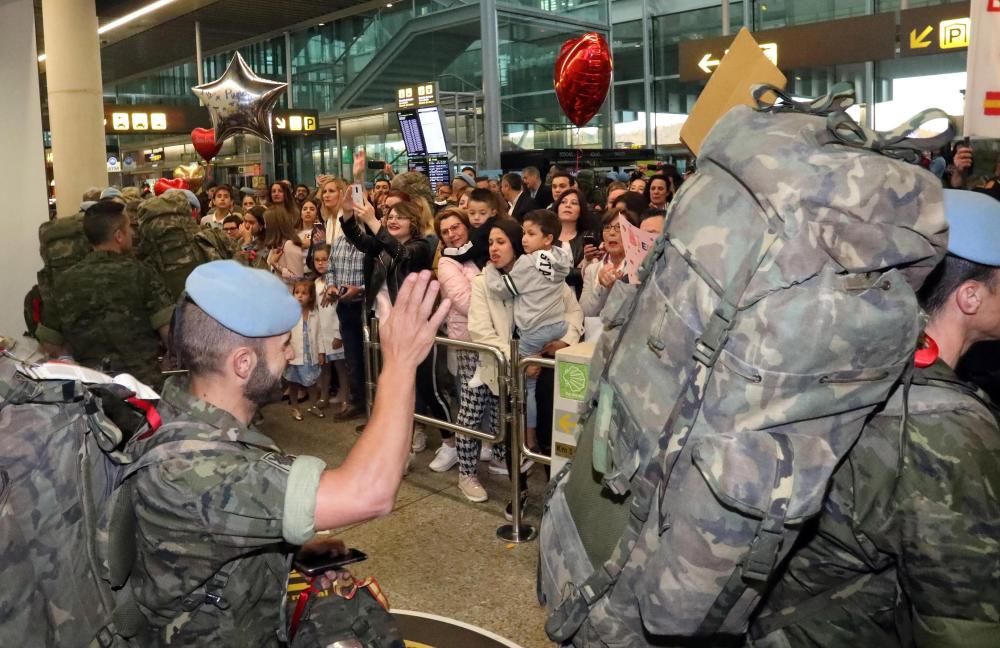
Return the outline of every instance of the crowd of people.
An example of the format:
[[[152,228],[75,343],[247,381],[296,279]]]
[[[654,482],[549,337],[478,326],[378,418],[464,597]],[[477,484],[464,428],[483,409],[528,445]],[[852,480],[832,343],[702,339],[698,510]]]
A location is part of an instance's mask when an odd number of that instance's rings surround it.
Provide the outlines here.
[[[355,157],[353,184],[364,189],[360,200],[346,179],[321,175],[315,188],[280,179],[270,185],[262,201],[252,189],[209,183],[203,191],[169,190],[158,198],[134,188],[96,190],[84,196],[85,232],[92,247],[128,269],[114,268],[147,278],[124,289],[108,285],[88,299],[84,286],[63,282],[58,293],[76,295],[71,299],[55,296],[48,300],[36,334],[52,354],[115,372],[129,372],[158,388],[166,350],[170,309],[180,294],[133,254],[143,230],[140,215],[152,210],[153,201],[174,200],[204,234],[215,234],[213,258],[231,258],[248,267],[268,270],[283,280],[302,309],[291,337],[292,357],[283,376],[290,417],[300,422],[306,416],[350,420],[366,412],[363,328],[367,318],[380,316],[376,298],[382,292],[393,302],[407,275],[432,270],[453,306],[441,335],[492,345],[508,353],[512,337],[519,337],[521,356],[553,353],[583,339],[585,317],[597,316],[614,282],[626,280],[619,217],[648,232],[662,231],[668,202],[684,180],[673,166],[634,172],[631,176],[612,172],[598,182],[590,169],[577,174],[554,165],[544,173],[533,166],[495,178],[478,176],[467,166],[450,182],[432,188],[426,176],[415,172],[394,174],[388,165],[369,183],[363,151]],[[496,431],[499,387],[495,359],[472,351],[431,353],[418,367],[417,411],[440,420]],[[440,430],[441,442],[428,466],[439,473],[458,468],[460,490],[471,502],[484,502],[488,496],[478,476],[480,460],[492,474],[509,475],[506,449]],[[551,372],[528,372],[527,441],[534,450],[548,450],[551,423]],[[118,337],[105,335],[107,326],[91,313],[116,311],[93,301],[104,297],[118,303],[131,321]],[[413,429],[411,462],[429,445],[425,427],[418,423]],[[524,461],[519,470],[531,471],[533,462]],[[110,340],[127,349],[107,349]],[[90,282],[86,272],[75,283]]]

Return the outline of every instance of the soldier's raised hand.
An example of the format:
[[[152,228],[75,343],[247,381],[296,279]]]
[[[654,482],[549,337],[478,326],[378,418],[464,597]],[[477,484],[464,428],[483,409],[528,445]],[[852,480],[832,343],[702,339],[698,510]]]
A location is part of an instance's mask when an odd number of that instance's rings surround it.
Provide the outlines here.
[[[433,280],[430,270],[408,275],[400,288],[395,304],[391,305],[385,293],[379,293],[379,312],[388,313],[380,322],[380,344],[386,369],[395,366],[405,370],[415,370],[431,349],[439,329],[451,307],[451,299],[444,299],[435,310],[435,301],[439,292],[439,283]]]

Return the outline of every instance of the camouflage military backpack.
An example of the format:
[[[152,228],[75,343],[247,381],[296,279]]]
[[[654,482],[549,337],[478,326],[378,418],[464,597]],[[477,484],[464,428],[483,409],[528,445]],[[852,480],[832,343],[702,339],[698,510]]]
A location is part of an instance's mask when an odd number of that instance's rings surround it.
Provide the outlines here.
[[[949,140],[954,129],[930,140],[909,139],[910,127],[886,134],[865,130],[843,112],[853,93],[841,90],[806,105],[784,98],[772,107],[736,107],[721,119],[703,143],[696,174],[683,185],[671,205],[666,229],[643,266],[641,286],[617,285],[602,315],[605,327],[591,370],[590,411],[584,416],[574,463],[554,478],[541,524],[540,594],[552,612],[545,629],[554,642],[579,646],[641,646],[683,643],[685,637],[712,637],[710,646],[741,636],[805,523],[819,513],[832,472],[856,440],[866,418],[884,401],[911,360],[922,325],[914,290],[943,256],[947,231],[940,180],[909,161]],[[929,110],[911,121],[911,127],[946,114]]]
[[[186,278],[194,268],[203,263],[214,259],[212,255],[207,255],[196,239],[199,231],[199,226],[192,217],[191,208],[184,194],[174,190],[168,190],[161,195],[142,204],[139,211],[138,238],[139,236],[138,257],[151,265],[159,272],[167,290],[173,299],[177,299],[183,291]]]
[[[209,225],[202,225],[195,236],[195,242],[199,247],[202,255],[207,261],[232,259],[237,251],[237,242],[232,239],[220,228],[213,227]]]
[[[38,284],[43,304],[49,297],[56,278],[63,272],[70,268],[85,257],[92,247],[83,230],[83,211],[74,215],[45,222],[39,228],[40,255],[44,266],[37,274]]]
[[[35,380],[18,371],[17,362],[6,354],[0,355],[0,584],[0,646],[129,646],[124,637],[140,618],[130,613],[136,610],[115,596],[110,586],[99,578],[100,569],[95,528],[100,511],[113,489],[117,473],[128,460],[119,450],[129,435],[147,427],[143,411],[126,402],[132,393],[117,384],[86,386],[74,380]]]

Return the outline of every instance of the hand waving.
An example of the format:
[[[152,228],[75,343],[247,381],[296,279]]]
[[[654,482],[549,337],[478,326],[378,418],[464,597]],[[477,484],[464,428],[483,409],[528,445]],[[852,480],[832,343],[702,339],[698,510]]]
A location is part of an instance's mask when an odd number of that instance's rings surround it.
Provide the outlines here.
[[[409,274],[400,288],[395,304],[391,306],[385,293],[378,294],[379,312],[388,313],[380,322],[380,344],[386,368],[394,366],[407,371],[414,371],[431,349],[439,329],[451,307],[451,299],[444,299],[435,310],[434,303],[439,291],[439,283],[432,280],[431,271]]]

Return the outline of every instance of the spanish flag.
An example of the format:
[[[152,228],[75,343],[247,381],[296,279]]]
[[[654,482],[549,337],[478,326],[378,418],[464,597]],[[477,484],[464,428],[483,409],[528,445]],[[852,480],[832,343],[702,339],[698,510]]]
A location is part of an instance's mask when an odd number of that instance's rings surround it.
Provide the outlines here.
[[[968,137],[987,138],[1000,138],[1000,76],[997,72],[1000,68],[1000,13],[995,0],[974,0],[970,5],[970,44],[967,57],[967,82],[964,133]]]

